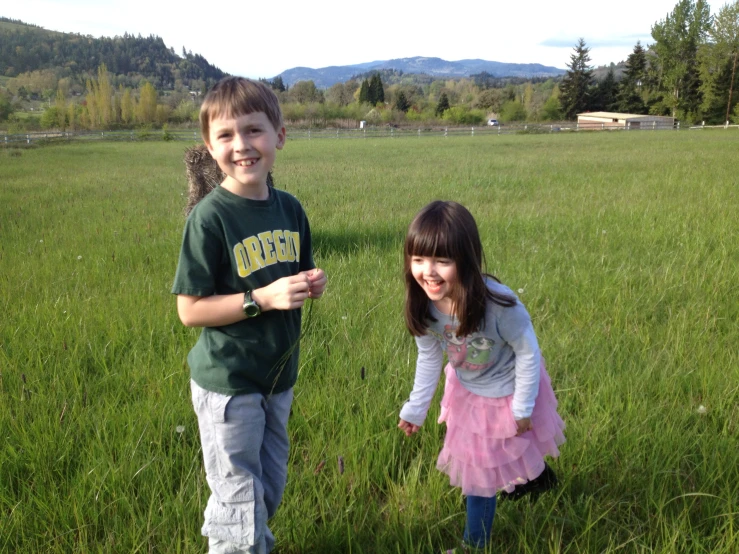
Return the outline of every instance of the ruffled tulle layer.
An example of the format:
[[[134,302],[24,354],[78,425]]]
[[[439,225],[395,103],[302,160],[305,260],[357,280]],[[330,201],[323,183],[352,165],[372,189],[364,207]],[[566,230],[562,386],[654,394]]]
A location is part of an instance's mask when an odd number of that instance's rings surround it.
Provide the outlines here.
[[[516,485],[538,477],[544,469],[544,456],[558,457],[559,451],[558,446],[566,441],[563,432],[565,425],[556,410],[558,404],[542,360],[539,389],[531,419],[532,430],[516,437],[517,426],[511,410],[512,395],[500,398],[486,398],[470,392],[460,383],[453,368],[447,364],[445,391],[442,399],[439,423],[445,422],[447,426],[445,441],[437,462],[437,469],[449,475],[451,485],[460,487],[465,495],[492,497],[500,490],[512,491]]]

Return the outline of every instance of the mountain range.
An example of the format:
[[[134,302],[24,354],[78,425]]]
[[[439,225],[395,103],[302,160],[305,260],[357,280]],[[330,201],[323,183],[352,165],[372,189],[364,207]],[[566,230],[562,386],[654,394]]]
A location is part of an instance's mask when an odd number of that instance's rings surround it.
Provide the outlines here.
[[[461,78],[485,72],[495,77],[554,77],[564,74],[566,70],[534,63],[525,64],[507,63],[477,59],[470,59],[455,61],[449,61],[434,57],[411,57],[376,61],[344,66],[332,66],[316,69],[305,67],[295,67],[279,74],[285,84],[290,86],[299,81],[312,80],[318,88],[328,88],[337,83],[344,82],[355,76],[373,71],[392,70],[415,74],[426,74],[433,78]]]

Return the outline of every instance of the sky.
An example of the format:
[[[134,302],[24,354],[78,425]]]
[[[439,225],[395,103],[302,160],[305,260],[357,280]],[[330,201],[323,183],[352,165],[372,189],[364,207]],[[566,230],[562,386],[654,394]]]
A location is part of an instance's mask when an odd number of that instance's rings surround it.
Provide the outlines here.
[[[147,36],[156,34],[179,55],[184,47],[228,73],[254,78],[270,78],[296,66],[319,68],[418,56],[437,57],[449,61],[472,59],[512,63],[537,63],[564,69],[580,36],[590,49],[591,66],[624,62],[638,40],[645,46],[652,42],[651,27],[673,10],[678,0],[621,0],[615,3],[586,0],[531,0],[525,3],[482,0],[379,2],[358,2],[350,0],[269,0],[255,1],[181,0],[176,2],[157,0],[7,0],[0,7],[0,15],[52,30],[101,37],[128,34]],[[729,0],[714,0],[709,3],[713,14]]]

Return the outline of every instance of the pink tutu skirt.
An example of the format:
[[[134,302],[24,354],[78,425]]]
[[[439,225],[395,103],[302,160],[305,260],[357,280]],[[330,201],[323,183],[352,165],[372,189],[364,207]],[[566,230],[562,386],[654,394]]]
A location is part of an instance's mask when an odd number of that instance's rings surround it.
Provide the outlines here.
[[[448,364],[445,369],[446,379],[439,420],[446,423],[447,429],[443,447],[437,462],[437,469],[449,475],[451,486],[461,487],[463,494],[487,497],[495,496],[498,490],[512,491],[516,485],[538,477],[545,468],[544,456],[558,457],[559,453],[558,446],[565,442],[563,431],[566,426],[556,411],[557,401],[542,359],[539,389],[531,419],[532,430],[516,437],[517,425],[511,410],[512,395],[499,398],[487,398],[470,392],[460,383],[452,366]]]

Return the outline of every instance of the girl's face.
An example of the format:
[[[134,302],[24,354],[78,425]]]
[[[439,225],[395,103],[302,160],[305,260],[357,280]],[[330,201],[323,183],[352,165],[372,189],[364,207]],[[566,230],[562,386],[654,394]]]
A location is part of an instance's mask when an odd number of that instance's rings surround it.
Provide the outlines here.
[[[457,280],[457,265],[451,258],[419,256],[411,256],[411,272],[415,280],[433,303],[442,313],[451,314],[453,306],[452,292]]]

